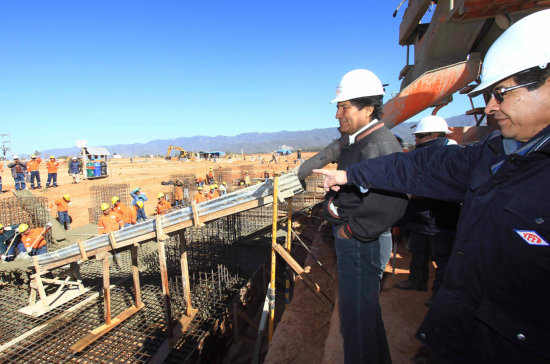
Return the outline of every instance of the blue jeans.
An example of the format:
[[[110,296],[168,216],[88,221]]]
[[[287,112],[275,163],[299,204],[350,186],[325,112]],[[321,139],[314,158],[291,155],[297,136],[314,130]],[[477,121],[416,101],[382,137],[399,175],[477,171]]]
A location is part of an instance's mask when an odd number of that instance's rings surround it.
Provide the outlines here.
[[[68,211],[58,211],[59,224],[60,223],[66,230],[70,225],[70,219],[68,213]]]
[[[35,188],[35,179],[37,183],[37,185],[38,189],[39,188],[41,187],[41,183],[39,171],[31,171],[30,174],[31,179],[30,180],[31,188]]]
[[[53,186],[57,186],[57,173],[48,173],[48,179],[47,177],[46,187],[49,187],[50,185],[51,180],[53,184]]]
[[[25,174],[23,173],[17,173],[16,177],[14,179],[15,185],[15,189],[18,190],[24,190],[26,187]]]
[[[147,217],[145,213],[145,210],[142,208],[137,210],[137,219],[136,217],[137,222],[142,221],[148,220],[147,219]]]
[[[341,328],[344,341],[344,358],[346,364],[365,363],[391,363],[391,359],[379,303],[380,280],[391,254],[392,244],[391,232],[382,233],[377,240],[370,242],[361,242],[355,239],[346,239],[337,236],[335,231],[335,245],[337,257],[339,286],[339,301]]]

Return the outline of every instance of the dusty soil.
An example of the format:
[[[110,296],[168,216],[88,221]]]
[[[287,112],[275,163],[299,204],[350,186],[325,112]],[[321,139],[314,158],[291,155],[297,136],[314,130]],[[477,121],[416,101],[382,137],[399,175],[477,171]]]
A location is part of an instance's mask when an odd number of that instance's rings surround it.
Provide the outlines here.
[[[326,364],[343,363],[342,338],[340,331],[337,301],[334,310],[331,310],[319,300],[305,284],[297,281],[293,295],[293,300],[282,316],[269,347],[265,363],[289,363],[302,364],[321,363]],[[386,269],[380,296],[383,318],[390,347],[391,355],[394,364],[411,363],[421,346],[420,342],[414,339],[414,335],[428,309],[422,302],[431,295],[431,292],[405,291],[394,287],[395,281],[407,279],[410,259],[410,253],[399,244],[395,261],[395,275],[392,275],[391,259]],[[337,277],[336,257],[330,232],[325,229],[325,233],[316,234],[312,245],[319,259],[333,277]],[[337,300],[337,280],[332,281],[309,257],[304,264],[312,267],[310,275],[333,300]],[[431,287],[434,271],[433,266],[430,273],[429,287]]]

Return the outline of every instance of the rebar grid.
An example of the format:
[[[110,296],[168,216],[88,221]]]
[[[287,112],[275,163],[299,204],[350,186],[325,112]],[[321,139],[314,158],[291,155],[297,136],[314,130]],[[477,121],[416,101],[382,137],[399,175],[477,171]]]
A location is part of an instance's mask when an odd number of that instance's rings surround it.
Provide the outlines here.
[[[272,223],[273,209],[272,205],[266,205],[259,207],[236,214],[240,220],[239,225],[239,232],[241,236],[245,236],[253,232],[261,229],[271,224]]]
[[[131,201],[130,190],[129,184],[104,184],[100,185],[90,186],[91,206],[88,210],[89,212],[89,221],[93,224],[97,224],[102,213],[100,207],[101,203],[106,203],[111,204],[112,197],[117,196],[119,197],[121,202],[127,205],[129,205]]]
[[[48,200],[46,197],[13,197],[2,199],[0,206],[0,221],[4,226],[17,225],[24,223],[28,224],[30,228],[43,227],[49,220],[50,216],[47,210]],[[49,248],[51,248],[52,239],[50,230],[44,236]]]

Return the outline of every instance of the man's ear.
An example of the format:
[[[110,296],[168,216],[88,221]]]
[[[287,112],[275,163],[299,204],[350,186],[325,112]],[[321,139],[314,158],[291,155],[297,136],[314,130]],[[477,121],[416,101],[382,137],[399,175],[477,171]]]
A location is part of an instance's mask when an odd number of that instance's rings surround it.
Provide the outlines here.
[[[371,117],[371,114],[372,116],[374,110],[374,106],[366,106],[360,111],[363,112],[365,115],[365,117]]]

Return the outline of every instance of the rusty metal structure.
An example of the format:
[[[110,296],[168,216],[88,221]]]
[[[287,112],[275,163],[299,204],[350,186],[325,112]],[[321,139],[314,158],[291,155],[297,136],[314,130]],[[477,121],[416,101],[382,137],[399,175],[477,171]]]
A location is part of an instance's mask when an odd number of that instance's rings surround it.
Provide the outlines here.
[[[111,204],[111,200],[113,196],[118,196],[121,202],[127,205],[129,205],[131,201],[130,190],[130,184],[102,184],[100,185],[95,185],[90,187],[90,198],[92,202],[90,208],[88,208],[89,216],[89,222],[93,224],[97,224],[101,215],[101,211],[100,207],[101,203],[107,203]]]

